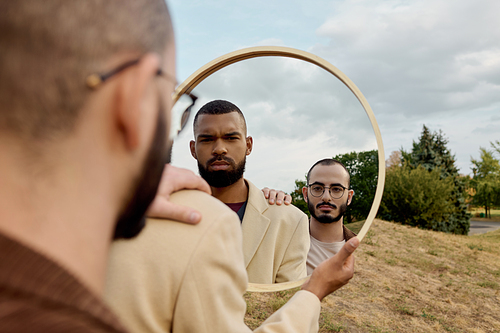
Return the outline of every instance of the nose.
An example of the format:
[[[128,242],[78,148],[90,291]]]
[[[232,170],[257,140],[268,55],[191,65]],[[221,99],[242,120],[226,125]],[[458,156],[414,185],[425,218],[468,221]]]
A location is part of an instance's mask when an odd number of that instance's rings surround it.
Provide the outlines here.
[[[216,140],[214,143],[212,153],[214,155],[223,155],[227,153],[227,150],[225,146],[222,141],[223,140]]]
[[[325,188],[325,189],[322,196],[321,195],[321,199],[325,202],[328,202],[332,200],[332,197],[331,199],[329,188]]]

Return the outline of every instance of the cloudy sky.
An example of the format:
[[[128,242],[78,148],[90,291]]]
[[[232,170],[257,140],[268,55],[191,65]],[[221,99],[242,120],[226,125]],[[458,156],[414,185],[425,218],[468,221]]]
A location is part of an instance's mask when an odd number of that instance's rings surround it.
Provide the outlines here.
[[[470,157],[479,157],[479,147],[489,147],[489,141],[500,140],[500,27],[497,16],[500,11],[500,0],[459,0],[385,1],[353,0],[331,1],[318,0],[302,1],[295,0],[251,1],[222,0],[206,1],[167,0],[173,19],[177,41],[177,63],[178,77],[181,82],[199,68],[216,57],[246,47],[267,45],[292,47],[318,55],[336,66],[356,84],[371,105],[382,134],[386,157],[393,151],[402,148],[410,151],[413,140],[417,140],[424,124],[432,130],[442,130],[449,141],[448,147],[455,156],[461,173],[470,174]],[[362,108],[342,85],[337,83],[324,72],[308,64],[290,60],[262,58],[226,68],[204,82],[196,89],[203,103],[214,98],[230,99],[241,108],[247,118],[249,133],[255,140],[254,150],[247,160],[247,177],[261,186],[270,185],[289,191],[293,186],[293,180],[302,177],[310,165],[320,158],[354,150],[376,149],[370,124]],[[193,132],[186,131],[175,146],[173,164],[196,170],[196,164],[189,154],[187,146]]]

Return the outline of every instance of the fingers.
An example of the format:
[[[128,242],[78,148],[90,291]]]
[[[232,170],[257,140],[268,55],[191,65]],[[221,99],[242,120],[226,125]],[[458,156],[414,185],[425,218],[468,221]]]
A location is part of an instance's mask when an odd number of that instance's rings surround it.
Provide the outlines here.
[[[175,204],[172,203],[166,200],[155,200],[149,208],[147,214],[148,217],[154,217],[173,220],[180,222],[191,224],[196,224],[200,222],[202,217],[200,213],[196,210],[192,208]]]
[[[283,202],[286,195],[283,191],[278,191],[276,197],[276,203],[277,205],[281,205]]]
[[[291,195],[287,194],[286,193],[284,200],[284,204],[286,205],[290,205],[292,201],[292,199]]]
[[[348,257],[356,250],[359,245],[359,240],[357,237],[353,237],[353,238],[346,242],[339,252],[339,253],[342,259],[343,257],[344,259]]]
[[[197,211],[189,207],[180,206],[172,203],[169,200],[171,194],[178,191],[185,189],[199,190],[211,194],[210,186],[200,177],[196,175],[190,170],[178,168],[166,163],[156,196],[154,200],[148,209],[147,214],[148,217],[155,217],[174,220],[185,223],[196,224],[201,220],[201,214]]]
[[[274,205],[272,204],[281,205],[284,203],[286,205],[290,205],[292,201],[292,197],[284,192],[282,191],[277,190],[273,189],[268,189],[270,188],[266,187],[262,189],[262,191],[266,199],[268,199],[269,204]]]

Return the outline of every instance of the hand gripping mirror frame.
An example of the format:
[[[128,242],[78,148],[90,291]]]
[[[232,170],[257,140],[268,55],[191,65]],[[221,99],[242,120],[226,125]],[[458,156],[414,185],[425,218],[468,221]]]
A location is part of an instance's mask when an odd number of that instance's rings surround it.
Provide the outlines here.
[[[364,109],[370,121],[376,137],[379,163],[378,168],[378,178],[375,196],[370,210],[366,220],[358,235],[360,241],[364,238],[375,218],[381,201],[385,182],[385,158],[381,133],[372,110],[366,99],[358,88],[347,76],[334,66],[325,60],[311,53],[288,47],[262,46],[260,47],[251,47],[232,52],[217,58],[203,66],[189,77],[177,87],[172,97],[174,105],[183,94],[189,93],[199,84],[208,77],[221,69],[238,62],[248,59],[260,57],[287,57],[302,60],[316,65],[330,73],[336,77],[349,88],[359,101]],[[301,286],[309,277],[300,280],[288,282],[272,284],[263,284],[249,283],[246,291],[259,292],[272,292],[290,289]]]

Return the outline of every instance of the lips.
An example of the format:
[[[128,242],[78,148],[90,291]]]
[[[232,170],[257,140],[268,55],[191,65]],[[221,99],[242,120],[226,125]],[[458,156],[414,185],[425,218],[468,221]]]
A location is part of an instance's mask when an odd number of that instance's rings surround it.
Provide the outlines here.
[[[230,165],[228,162],[222,161],[216,161],[212,163],[211,162],[210,166],[212,170],[217,171],[222,170],[226,170],[228,169]]]
[[[223,156],[219,155],[220,156],[216,156],[211,159],[207,161],[206,166],[207,164],[207,169],[211,169],[213,171],[228,170],[231,166],[235,167],[234,161],[232,159],[222,155]]]
[[[335,209],[337,208],[336,206],[331,204],[321,203],[316,206],[316,208],[323,211],[326,210],[330,211]]]

